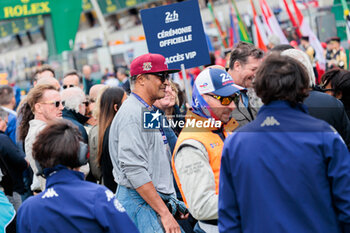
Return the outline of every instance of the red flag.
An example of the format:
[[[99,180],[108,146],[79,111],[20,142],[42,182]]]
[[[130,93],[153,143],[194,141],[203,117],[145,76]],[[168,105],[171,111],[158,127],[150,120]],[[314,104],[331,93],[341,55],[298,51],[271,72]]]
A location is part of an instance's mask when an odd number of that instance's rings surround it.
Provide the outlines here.
[[[299,26],[296,21],[289,8],[288,4],[286,0],[283,0],[286,10],[289,16],[290,20],[291,21],[294,28],[296,28],[296,32],[300,39],[301,35],[302,36],[299,29]]]
[[[280,26],[274,14],[267,3],[266,0],[261,0],[259,1],[262,13],[266,20],[267,24],[268,24],[271,31],[280,38],[281,44],[287,44],[289,43]]]
[[[299,25],[301,26],[302,23],[304,18],[301,12],[296,4],[295,0],[292,0],[292,2],[295,12],[298,22]]]
[[[299,22],[300,28],[300,32],[301,32],[303,36],[307,36],[309,37],[309,41],[311,45],[314,49],[316,54],[315,55],[316,59],[319,63],[321,69],[325,70],[325,65],[326,63],[325,58],[323,55],[323,49],[321,44],[319,40],[316,36],[311,29],[309,24],[304,18],[295,1],[296,0],[292,0],[292,3],[295,9],[296,16]]]
[[[262,50],[265,51],[267,51],[267,48],[263,41],[259,26],[257,20],[260,20],[256,18],[258,17],[255,9],[254,4],[252,0],[250,0],[253,12],[253,21],[255,26],[257,38],[258,47]]]

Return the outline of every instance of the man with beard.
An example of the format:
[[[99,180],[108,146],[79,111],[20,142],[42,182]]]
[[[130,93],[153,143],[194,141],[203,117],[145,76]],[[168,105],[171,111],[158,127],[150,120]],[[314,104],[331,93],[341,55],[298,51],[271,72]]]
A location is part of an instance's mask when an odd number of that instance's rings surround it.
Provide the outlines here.
[[[221,154],[225,138],[239,125],[231,116],[231,112],[236,108],[234,100],[238,101],[240,92],[243,88],[237,85],[233,84],[233,79],[228,73],[221,69],[211,68],[207,68],[198,75],[195,81],[192,97],[192,112],[187,113],[185,128],[181,131],[176,144],[172,161],[174,175],[184,201],[187,205],[191,214],[199,221],[196,228],[205,232],[219,232],[217,224],[218,216],[218,203],[219,173],[220,168]],[[215,125],[205,126],[205,122],[215,120]],[[187,122],[195,122],[192,126]]]

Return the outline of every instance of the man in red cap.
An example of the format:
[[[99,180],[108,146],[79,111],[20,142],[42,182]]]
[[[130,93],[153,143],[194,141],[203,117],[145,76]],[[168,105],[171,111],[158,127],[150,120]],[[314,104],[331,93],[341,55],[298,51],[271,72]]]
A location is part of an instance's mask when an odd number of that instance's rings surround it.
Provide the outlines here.
[[[171,155],[168,143],[162,127],[157,127],[150,130],[146,128],[145,116],[152,116],[151,124],[156,123],[159,119],[160,113],[154,111],[153,104],[156,100],[164,97],[166,87],[169,83],[168,78],[169,73],[179,72],[179,70],[169,70],[164,57],[158,54],[146,54],[135,58],[131,64],[130,73],[131,93],[129,97],[123,104],[118,111],[111,125],[109,146],[110,154],[113,165],[113,173],[115,180],[118,185],[116,197],[126,210],[128,214],[141,232],[182,232],[173,215],[173,213],[183,218],[186,216],[173,208],[171,214],[163,199],[169,199],[176,204],[171,207],[183,207],[183,203],[178,202],[175,198],[175,193],[170,161]]]

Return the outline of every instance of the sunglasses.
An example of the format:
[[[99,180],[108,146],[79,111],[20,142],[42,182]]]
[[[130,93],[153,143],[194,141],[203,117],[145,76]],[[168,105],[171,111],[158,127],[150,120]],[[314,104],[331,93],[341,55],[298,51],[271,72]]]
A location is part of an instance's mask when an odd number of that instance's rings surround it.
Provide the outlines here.
[[[225,97],[215,95],[207,94],[208,95],[220,101],[223,106],[228,106],[233,101],[234,103],[238,103],[239,99],[239,94],[235,93],[234,95]]]
[[[57,109],[60,105],[61,104],[61,102],[64,107],[64,102],[62,101],[47,101],[45,102],[40,102],[43,104],[54,104]]]
[[[63,87],[62,85],[63,89],[75,87],[75,85],[63,85]]]
[[[87,108],[89,105],[89,101],[86,101],[82,102],[83,105],[84,103]]]
[[[165,81],[166,80],[170,79],[169,78],[169,74],[167,73],[149,73],[158,77],[163,84]]]

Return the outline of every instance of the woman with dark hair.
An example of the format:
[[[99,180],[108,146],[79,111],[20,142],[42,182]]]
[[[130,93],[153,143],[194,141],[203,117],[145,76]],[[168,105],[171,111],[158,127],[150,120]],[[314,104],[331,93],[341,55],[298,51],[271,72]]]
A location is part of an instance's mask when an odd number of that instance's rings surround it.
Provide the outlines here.
[[[350,71],[345,70],[337,68],[327,71],[322,77],[322,83],[323,83],[322,87],[324,92],[335,97],[340,100],[344,104],[345,110],[349,118],[350,118]]]
[[[40,133],[37,137],[33,147],[33,156],[46,178],[47,179],[45,191],[26,200],[19,209],[17,220],[18,221],[17,232],[68,232],[72,233],[77,232],[138,232],[136,228],[125,212],[125,210],[114,196],[112,192],[104,187],[90,182],[84,181],[84,174],[78,171],[80,166],[87,162],[87,145],[83,143],[78,128],[70,122],[66,120],[57,120],[48,124]]]
[[[287,233],[292,232],[304,233],[309,232],[349,232],[350,227],[350,155],[345,144],[337,132],[327,122],[311,117],[302,103],[308,94],[309,86],[309,76],[303,65],[292,57],[272,54],[265,59],[257,72],[254,87],[258,96],[262,99],[264,104],[261,108],[255,120],[237,130],[225,140],[221,163],[219,189],[219,232],[245,232],[254,233],[261,232],[278,233],[283,232]]]
[[[108,146],[110,126],[115,115],[125,99],[128,98],[124,90],[118,87],[113,87],[105,90],[100,97],[98,105],[99,105],[98,124],[99,127],[98,132],[98,148],[97,161],[101,168],[102,180],[102,184],[107,187],[115,193],[117,186],[114,180],[113,173],[112,174],[113,167],[110,156]]]
[[[29,130],[29,121],[33,120],[34,119],[34,115],[29,104],[28,105],[27,101],[23,101],[23,104],[20,103],[20,105],[18,115],[22,116],[21,117],[21,120],[18,122],[20,122],[18,126],[18,133],[17,140],[23,143],[24,142]],[[24,144],[23,147],[24,149]]]

